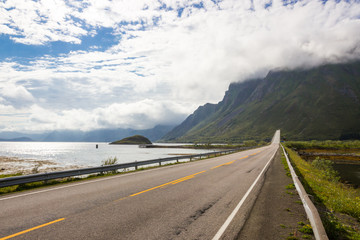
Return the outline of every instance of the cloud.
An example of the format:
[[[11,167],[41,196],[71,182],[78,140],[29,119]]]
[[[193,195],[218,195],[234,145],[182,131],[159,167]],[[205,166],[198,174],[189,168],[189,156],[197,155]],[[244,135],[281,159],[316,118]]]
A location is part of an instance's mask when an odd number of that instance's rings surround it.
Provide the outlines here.
[[[5,23],[13,32],[0,28],[1,33],[6,33],[5,31],[12,35],[10,38],[19,43],[39,45],[51,41],[61,41],[79,44],[81,42],[80,37],[87,34],[87,32],[80,24],[75,22],[72,17],[74,10],[73,8],[67,6],[65,2],[52,0],[42,1],[20,0],[13,0],[0,3],[1,10],[3,14],[3,19],[9,20]],[[3,10],[7,8],[7,12]]]
[[[121,104],[115,103],[103,108],[98,108],[91,110],[73,109],[56,112],[43,108],[37,105],[31,106],[30,123],[24,130],[28,131],[41,130],[47,130],[66,129],[87,131],[88,130],[103,128],[118,128],[116,127],[126,128],[147,129],[159,124],[169,125],[175,122],[179,123],[179,119],[183,119],[187,114],[186,106],[172,103],[163,103],[148,99],[144,99],[144,100],[127,104]]]
[[[60,1],[14,1],[0,2],[0,33],[8,35],[16,42],[31,45],[42,45],[57,41],[79,45],[83,44],[84,37],[94,38],[103,28],[110,28],[115,36],[106,48],[101,47],[102,42],[98,41],[80,51],[72,51],[59,55],[48,54],[25,61],[19,61],[15,58],[2,59],[0,66],[0,87],[0,103],[30,114],[25,116],[22,127],[44,129],[90,129],[110,127],[148,128],[160,123],[178,123],[199,106],[207,102],[215,103],[221,99],[229,83],[266,75],[268,71],[277,68],[307,68],[327,63],[344,62],[360,58],[360,3],[356,1],[282,1],[259,0],[249,1],[226,0],[220,1],[112,1],[78,0]]]
[[[34,102],[34,98],[30,92],[24,87],[22,86],[18,86],[11,84],[0,84],[0,100],[2,100],[2,102],[6,102],[13,106],[17,107],[21,107],[30,105]]]

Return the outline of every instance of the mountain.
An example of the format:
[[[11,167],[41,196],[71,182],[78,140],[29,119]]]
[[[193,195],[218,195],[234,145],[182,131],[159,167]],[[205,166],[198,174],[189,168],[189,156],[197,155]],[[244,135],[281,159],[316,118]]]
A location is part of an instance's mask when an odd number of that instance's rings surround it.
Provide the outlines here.
[[[1,138],[0,141],[3,142],[3,141],[10,142],[23,142],[34,141],[30,138],[26,137],[18,137],[20,138],[5,139]]]
[[[136,135],[142,135],[147,137],[153,142],[157,141],[173,128],[175,126],[170,126],[158,125],[153,128],[144,130],[126,129],[119,128],[117,129],[103,129],[88,131],[86,132],[74,130],[60,130],[42,133],[33,134],[29,134],[17,132],[0,132],[0,138],[5,140],[8,139],[13,139],[26,137],[35,141],[56,142],[112,142],[129,136]]]
[[[141,135],[135,135],[133,136],[127,137],[117,141],[112,142],[109,144],[116,144],[133,145],[150,144],[152,144],[152,142],[147,138]]]
[[[270,71],[265,78],[248,80],[244,82],[231,84],[222,101],[217,104],[206,104],[200,107],[183,122],[163,137],[162,141],[191,142],[197,141],[208,142],[236,142],[249,139],[262,140],[268,140],[272,136],[276,129],[281,129],[283,137],[294,140],[304,140],[317,139],[321,140],[332,139],[343,139],[360,138],[360,61],[344,64],[330,64],[307,70],[296,70]]]
[[[107,142],[111,142],[127,137],[135,135],[142,135],[146,137],[151,141],[154,142],[158,140],[171,130],[174,126],[157,125],[154,128],[142,130],[126,129],[108,129],[96,130],[88,132],[85,134],[82,140],[83,141],[91,142],[100,141],[99,139],[101,139],[101,141]]]

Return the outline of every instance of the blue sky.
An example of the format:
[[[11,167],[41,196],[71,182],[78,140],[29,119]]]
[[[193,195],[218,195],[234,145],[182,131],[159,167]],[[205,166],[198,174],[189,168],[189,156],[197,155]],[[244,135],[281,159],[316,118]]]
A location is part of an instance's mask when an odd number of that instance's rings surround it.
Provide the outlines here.
[[[0,7],[0,131],[45,131],[63,129],[89,130],[103,128],[150,128],[158,124],[179,124],[200,105],[210,102],[215,103],[221,100],[229,84],[256,77],[264,77],[269,70],[276,68],[306,68],[322,64],[348,61],[360,58],[360,1],[325,1],[309,0],[299,1],[243,0],[181,0],[114,1],[108,0],[36,0],[2,0]]]

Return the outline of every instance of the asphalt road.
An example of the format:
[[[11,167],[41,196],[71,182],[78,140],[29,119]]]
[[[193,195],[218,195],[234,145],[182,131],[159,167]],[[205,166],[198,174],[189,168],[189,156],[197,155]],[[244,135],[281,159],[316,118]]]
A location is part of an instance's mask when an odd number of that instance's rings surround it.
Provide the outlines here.
[[[205,160],[105,178],[51,187],[4,196],[0,198],[0,239],[150,239],[213,239],[252,185],[278,148],[278,143],[269,146]],[[248,210],[244,204],[229,225],[222,228],[227,230],[220,236],[224,238],[234,238],[238,233],[238,225],[242,221],[241,216]]]

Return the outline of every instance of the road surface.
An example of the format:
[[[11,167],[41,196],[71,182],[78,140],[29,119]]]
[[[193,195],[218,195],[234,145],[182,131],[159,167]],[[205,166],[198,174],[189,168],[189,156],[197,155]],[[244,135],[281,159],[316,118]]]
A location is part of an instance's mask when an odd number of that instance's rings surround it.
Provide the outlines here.
[[[249,194],[249,189],[277,150],[279,145],[277,135],[275,143],[265,147],[205,160],[144,171],[57,186],[8,195],[0,197],[0,239],[212,239],[216,236],[223,238],[232,238],[238,234],[240,224],[244,221],[243,217],[248,209],[245,204],[239,207],[239,203]],[[235,207],[239,208],[239,212],[234,212]],[[228,218],[233,213],[234,218]],[[224,225],[227,220],[229,224]]]

